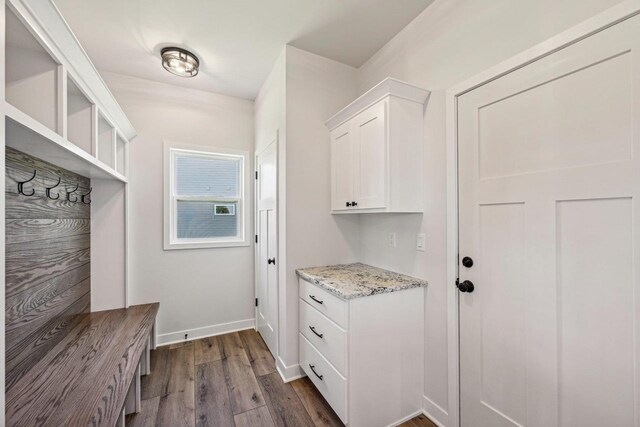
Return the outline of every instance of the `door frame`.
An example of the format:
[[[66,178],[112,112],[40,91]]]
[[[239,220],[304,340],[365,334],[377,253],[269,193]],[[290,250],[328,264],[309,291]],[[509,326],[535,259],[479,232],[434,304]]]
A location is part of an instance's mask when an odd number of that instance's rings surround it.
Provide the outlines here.
[[[279,300],[281,276],[280,249],[281,236],[280,235],[280,207],[279,202],[280,198],[279,185],[279,131],[277,131],[269,141],[260,151],[256,151],[254,157],[254,177],[258,172],[258,159],[260,155],[270,147],[275,144],[276,154],[276,180],[275,207],[277,223],[276,235],[278,240],[277,245],[277,260],[276,267],[278,280],[276,286],[276,293],[275,324],[276,354],[273,355],[274,359],[278,359],[280,352],[280,344],[279,333],[280,329],[279,318]],[[255,241],[257,234],[259,217],[258,212],[258,179],[253,179],[253,191],[254,195],[253,199],[254,233],[254,298],[258,298],[259,292],[259,268],[258,245]],[[258,330],[258,308],[254,303],[254,328],[257,333]]]
[[[564,48],[640,13],[640,0],[627,0],[533,47],[446,90],[446,145],[447,211],[446,240],[447,314],[448,360],[448,414],[447,427],[460,427],[460,394],[459,349],[459,293],[454,284],[458,276],[458,228],[459,224],[458,211],[458,138],[457,130],[458,116],[458,98],[466,93]]]

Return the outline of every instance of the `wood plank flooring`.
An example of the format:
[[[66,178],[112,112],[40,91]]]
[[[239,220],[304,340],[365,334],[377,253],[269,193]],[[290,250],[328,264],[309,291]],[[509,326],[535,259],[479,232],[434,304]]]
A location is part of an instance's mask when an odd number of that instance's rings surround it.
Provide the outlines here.
[[[283,382],[275,367],[275,362],[259,334],[252,329],[239,332],[161,347],[152,352],[151,374],[142,378],[142,408],[140,413],[127,416],[127,426],[189,427],[193,426],[240,427],[274,427],[278,426],[325,427],[343,426],[342,422],[308,379],[304,378],[288,383]],[[402,427],[436,427],[431,421],[421,415],[403,424]]]

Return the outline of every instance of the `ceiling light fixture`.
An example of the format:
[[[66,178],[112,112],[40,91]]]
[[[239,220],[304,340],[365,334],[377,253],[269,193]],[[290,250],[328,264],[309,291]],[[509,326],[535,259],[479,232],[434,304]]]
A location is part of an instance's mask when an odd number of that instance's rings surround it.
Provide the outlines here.
[[[163,67],[172,74],[182,77],[194,77],[198,74],[199,68],[199,60],[194,54],[184,49],[176,47],[169,47],[161,49],[162,63]]]

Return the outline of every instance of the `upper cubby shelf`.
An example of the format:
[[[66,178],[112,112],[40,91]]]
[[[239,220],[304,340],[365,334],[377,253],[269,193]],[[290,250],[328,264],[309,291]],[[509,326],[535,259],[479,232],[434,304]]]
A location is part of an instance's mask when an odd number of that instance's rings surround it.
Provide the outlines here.
[[[51,0],[6,0],[6,50],[5,65],[6,144],[48,161],[54,161],[70,170],[90,177],[125,181],[128,141],[137,135],[131,124]]]

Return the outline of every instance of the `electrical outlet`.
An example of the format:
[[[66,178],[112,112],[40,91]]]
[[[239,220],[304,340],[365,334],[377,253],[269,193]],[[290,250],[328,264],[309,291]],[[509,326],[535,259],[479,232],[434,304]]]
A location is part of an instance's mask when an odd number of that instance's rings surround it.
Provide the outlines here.
[[[423,251],[423,253],[426,249],[426,235],[422,233],[416,235],[416,250],[419,251]]]
[[[388,243],[389,247],[395,248],[397,246],[396,239],[396,233],[394,232],[388,234]]]

